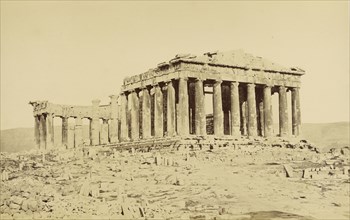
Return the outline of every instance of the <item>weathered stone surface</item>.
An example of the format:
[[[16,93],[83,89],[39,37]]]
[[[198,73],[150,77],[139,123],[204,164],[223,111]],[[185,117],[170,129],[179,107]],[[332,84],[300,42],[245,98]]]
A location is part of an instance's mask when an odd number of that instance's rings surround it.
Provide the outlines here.
[[[284,169],[286,173],[286,177],[292,177],[290,178],[294,177],[294,173],[293,168],[289,165],[285,164],[284,167]]]
[[[29,103],[34,107],[35,142],[41,149],[50,148],[53,144],[53,117],[62,117],[62,144],[67,148],[71,147],[70,141],[77,146],[82,146],[82,138],[81,119],[86,118],[90,120],[90,145],[102,145],[111,144],[122,147],[129,147],[135,143],[135,147],[145,147],[149,148],[172,145],[162,140],[163,136],[170,139],[188,138],[209,140],[208,134],[214,134],[214,139],[221,140],[227,139],[224,135],[231,135],[237,139],[240,135],[273,137],[271,95],[278,91],[279,95],[279,115],[280,137],[289,136],[287,92],[291,92],[292,98],[292,134],[297,137],[300,133],[300,102],[299,98],[300,78],[305,72],[298,68],[284,68],[265,60],[240,51],[231,51],[227,52],[212,52],[206,53],[202,56],[186,55],[177,56],[173,59],[143,73],[125,79],[119,97],[115,95],[110,96],[111,100],[108,105],[100,105],[100,100],[94,99],[91,106],[56,105],[46,101],[34,101]],[[208,94],[213,94],[213,116],[206,114],[206,98]],[[68,124],[68,118],[76,118],[76,124],[74,128],[74,134],[68,134],[71,128]],[[314,151],[320,153],[319,148],[313,148]],[[200,148],[210,145],[200,144]],[[156,142],[151,142],[153,136]],[[104,121],[101,126],[99,120]],[[225,146],[230,144],[221,144]]]
[[[280,86],[279,89],[279,124],[280,136],[283,137],[288,136],[289,132],[288,131],[288,111],[287,96],[287,92],[285,87],[284,86]]]

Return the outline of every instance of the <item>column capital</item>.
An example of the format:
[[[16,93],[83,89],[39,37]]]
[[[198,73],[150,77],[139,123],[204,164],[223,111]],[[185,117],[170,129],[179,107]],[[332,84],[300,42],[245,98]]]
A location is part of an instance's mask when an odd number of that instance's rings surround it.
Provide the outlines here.
[[[111,95],[108,97],[112,100],[110,101],[116,101],[118,97],[118,95]]]
[[[54,117],[55,114],[51,112],[47,112],[43,114],[45,114],[45,115],[50,117]]]
[[[263,88],[272,88],[274,86],[271,84],[265,84],[264,83]]]
[[[159,83],[156,83],[151,85],[153,86],[151,87],[155,88],[156,87],[160,87]]]
[[[284,86],[279,86],[278,88],[280,92],[285,91],[286,91],[287,88]]]
[[[249,83],[248,82],[247,87],[250,87],[255,88],[256,85],[253,83]]]
[[[78,118],[82,119],[83,117],[83,115],[82,114],[78,114],[74,117],[75,119]]]
[[[190,79],[186,76],[181,76],[177,79],[181,79],[187,81]]]
[[[214,83],[215,84],[220,84],[224,81],[220,79],[216,79]]]
[[[182,80],[187,81],[190,79],[186,76],[180,76],[173,79],[176,80],[180,80],[178,81]]]
[[[239,86],[239,82],[233,81],[231,81],[230,84],[232,86]]]
[[[194,82],[202,82],[203,84],[204,80],[205,79],[200,78],[196,78],[195,77]]]
[[[167,85],[173,82],[172,80],[174,79],[167,79],[169,80],[165,80],[163,81],[165,85]]]

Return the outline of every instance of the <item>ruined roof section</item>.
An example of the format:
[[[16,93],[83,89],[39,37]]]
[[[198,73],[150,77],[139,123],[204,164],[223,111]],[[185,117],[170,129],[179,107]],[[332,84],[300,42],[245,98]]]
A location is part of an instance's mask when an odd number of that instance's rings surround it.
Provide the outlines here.
[[[218,51],[206,53],[200,56],[189,54],[178,54],[174,58],[167,62],[163,62],[158,64],[156,68],[152,68],[145,72],[140,74],[124,78],[124,86],[136,83],[147,80],[153,79],[159,76],[166,75],[182,69],[181,63],[183,63],[195,66],[206,66],[219,67],[217,71],[221,71],[223,67],[224,68],[239,69],[247,71],[247,75],[249,75],[249,71],[277,73],[276,75],[280,74],[284,74],[298,76],[305,74],[305,71],[297,67],[285,67],[270,61],[261,57],[255,56],[251,54],[245,52],[241,50],[232,50],[234,51],[218,52]]]
[[[219,51],[205,53],[205,54],[201,56],[197,56],[189,54],[179,54],[173,59],[169,61],[171,63],[182,62],[212,65],[213,66],[223,66],[237,68],[268,71],[275,72],[288,73],[302,75],[306,72],[298,67],[286,67],[282,66],[264,58],[247,53],[242,50],[232,50],[234,51],[218,52]]]

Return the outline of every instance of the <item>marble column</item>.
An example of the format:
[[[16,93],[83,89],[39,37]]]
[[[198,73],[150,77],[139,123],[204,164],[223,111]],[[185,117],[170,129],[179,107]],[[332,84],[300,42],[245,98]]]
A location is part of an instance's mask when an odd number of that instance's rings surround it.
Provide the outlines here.
[[[140,135],[139,134],[139,128],[140,130],[139,123],[139,99],[137,94],[136,91],[131,91],[128,97],[129,108],[130,114],[130,127],[131,131],[130,135],[131,140],[138,140]]]
[[[260,100],[258,102],[258,110],[256,110],[260,112],[258,113],[259,117],[259,120],[258,125],[259,123],[259,127],[258,129],[260,133],[258,134],[264,137],[265,135],[264,127],[265,121],[264,113],[263,98],[263,94],[261,94]]]
[[[40,128],[39,130],[40,124],[40,116],[36,115],[34,117],[34,141],[36,142],[34,142],[37,148],[40,149]]]
[[[170,82],[167,82],[167,135],[171,137],[176,135],[176,131],[175,126],[176,126],[175,122],[176,118],[175,97],[175,90],[174,85],[172,81],[168,81]]]
[[[301,132],[301,117],[300,102],[299,93],[299,89],[298,87],[294,87],[292,90],[292,129],[292,134],[296,136],[299,136]]]
[[[54,138],[53,121],[53,114],[49,113],[47,114],[46,115],[46,148],[53,148],[54,142]]]
[[[99,108],[100,100],[96,99],[92,101],[92,111],[91,128],[91,144],[94,145],[99,145],[100,125],[98,113]]]
[[[66,149],[68,146],[68,128],[69,130],[68,125],[68,117],[62,117],[62,144]]]
[[[38,117],[40,118],[39,128],[40,144],[39,143],[40,147],[38,148],[42,149],[46,149],[46,134],[47,136],[46,129],[46,119],[44,114],[42,114]]]
[[[247,96],[248,114],[248,136],[257,136],[257,122],[256,103],[255,88],[255,84],[248,84],[247,87]]]
[[[249,135],[248,134],[248,130],[247,132],[248,124],[248,110],[247,101],[243,101],[245,102],[242,102],[241,106],[242,116],[241,114],[242,125],[241,132],[243,136]]]
[[[265,86],[263,92],[263,103],[264,121],[264,136],[267,137],[271,137],[273,133],[273,120],[272,116],[271,99],[272,101],[271,92],[271,86]]]
[[[230,112],[231,110],[231,134],[234,136],[240,136],[240,113],[239,109],[240,105],[239,98],[239,83],[237,82],[231,82],[230,89],[230,93],[231,107]]]
[[[280,86],[279,89],[279,132],[281,137],[289,136],[288,135],[288,114],[287,95],[287,90],[284,86]]]
[[[125,93],[122,93],[120,96],[121,101],[120,118],[120,141],[127,141],[129,140],[129,136],[128,134],[129,129],[127,117],[128,107],[128,102],[127,97]]]
[[[100,126],[100,144],[108,144],[108,119],[103,119],[103,123]]]
[[[154,133],[155,137],[163,137],[164,132],[163,121],[163,94],[160,85],[156,84],[154,87],[155,92],[154,95]]]
[[[69,125],[68,128],[68,141],[67,148],[74,148],[75,134],[75,125]]]
[[[89,122],[89,145],[92,145],[92,129],[91,131],[92,125],[92,119],[90,118],[88,118]]]
[[[147,139],[151,137],[151,99],[149,91],[147,88],[143,88],[142,93],[142,137],[143,139]]]
[[[74,135],[74,146],[75,148],[80,147],[83,145],[83,135],[82,120],[81,116],[79,116],[75,118],[75,122]]]
[[[205,105],[204,99],[203,80],[201,79],[196,79],[195,84],[195,134],[198,135],[206,135],[206,124]]]
[[[182,136],[186,136],[189,135],[189,103],[188,84],[188,78],[179,78],[179,90],[178,88],[179,94],[178,113],[178,120],[177,133]]]
[[[222,81],[216,81],[213,85],[213,117],[214,131],[214,135],[218,136],[222,136],[223,134],[223,124],[224,120],[223,116],[222,99],[222,91],[221,87]]]
[[[118,108],[117,97],[116,95],[112,95],[110,96],[109,96],[111,100],[110,103],[110,109],[111,107],[110,114],[110,122],[108,126],[108,132],[109,142],[112,143],[117,143],[118,141]]]

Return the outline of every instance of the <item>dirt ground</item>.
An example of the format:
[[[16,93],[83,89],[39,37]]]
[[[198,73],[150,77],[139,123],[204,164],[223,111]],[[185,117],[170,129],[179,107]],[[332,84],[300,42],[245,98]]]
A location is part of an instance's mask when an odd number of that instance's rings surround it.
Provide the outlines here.
[[[89,148],[89,156],[80,149],[54,150],[42,153],[35,151],[23,153],[1,155],[1,178],[0,219],[45,219],[54,218],[77,219],[237,219],[245,220],[266,219],[350,219],[349,148],[322,154],[307,148],[252,144],[198,149],[172,148],[142,152],[136,150],[124,151],[113,151],[106,148]]]

